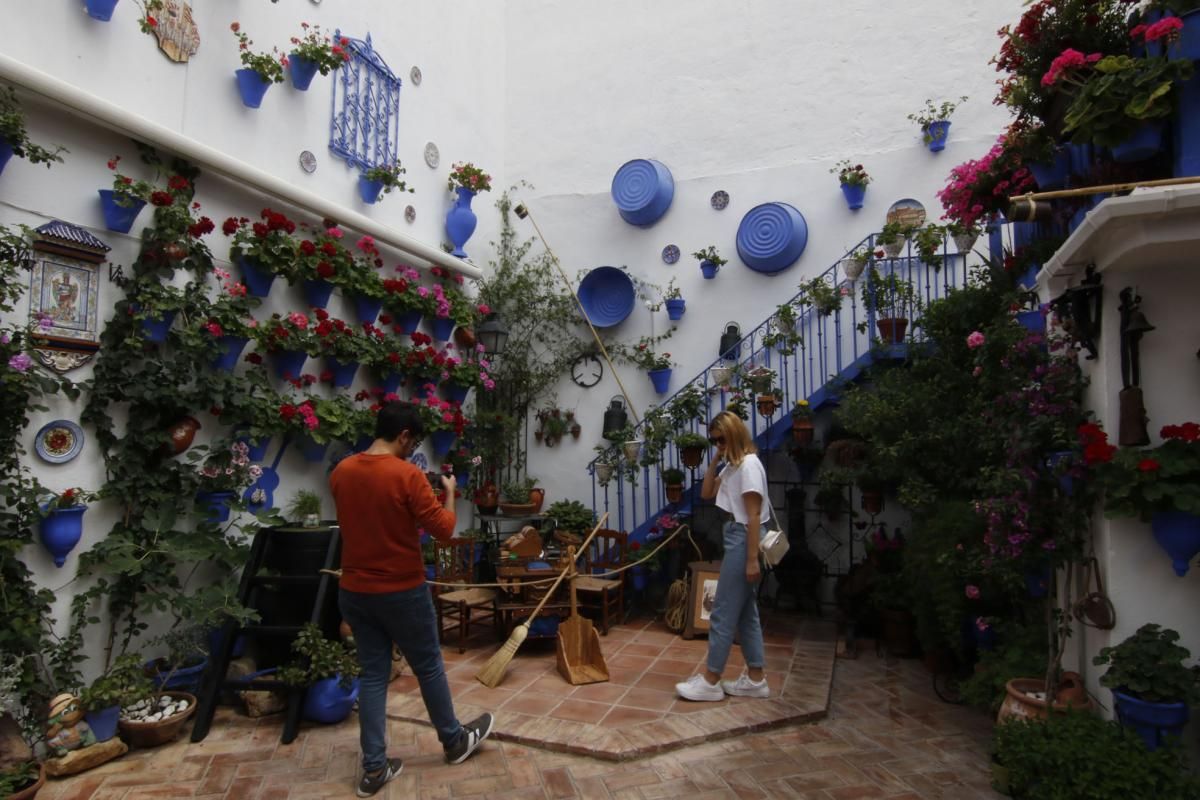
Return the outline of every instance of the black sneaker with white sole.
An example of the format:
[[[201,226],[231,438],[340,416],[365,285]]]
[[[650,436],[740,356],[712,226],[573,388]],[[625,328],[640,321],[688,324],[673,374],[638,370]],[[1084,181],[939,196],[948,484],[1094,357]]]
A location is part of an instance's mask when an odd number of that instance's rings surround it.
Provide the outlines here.
[[[448,764],[459,764],[466,760],[481,744],[491,733],[495,719],[491,713],[484,713],[474,720],[463,725],[463,732],[458,741],[455,745],[445,750],[445,759]]]
[[[374,773],[364,773],[359,783],[356,793],[358,797],[369,797],[374,795],[388,782],[401,774],[403,767],[402,758],[390,758],[383,769]]]

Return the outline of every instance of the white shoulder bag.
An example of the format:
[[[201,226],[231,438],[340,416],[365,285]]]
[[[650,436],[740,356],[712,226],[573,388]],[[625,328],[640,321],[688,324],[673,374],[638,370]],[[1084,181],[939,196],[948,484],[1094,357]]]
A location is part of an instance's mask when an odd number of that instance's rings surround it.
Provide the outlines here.
[[[770,513],[769,522],[774,521],[774,528],[769,523],[766,531],[760,533],[759,552],[760,557],[766,569],[773,569],[783,560],[790,546],[787,535],[782,530],[769,498],[766,497]]]

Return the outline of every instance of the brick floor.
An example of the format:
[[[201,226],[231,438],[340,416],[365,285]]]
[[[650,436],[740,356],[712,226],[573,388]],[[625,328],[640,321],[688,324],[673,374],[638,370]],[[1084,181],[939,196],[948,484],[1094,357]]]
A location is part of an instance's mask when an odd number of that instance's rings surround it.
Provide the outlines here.
[[[836,661],[827,716],[815,723],[794,724],[687,745],[622,762],[535,747],[513,740],[492,741],[461,766],[443,764],[440,745],[430,726],[397,719],[389,720],[390,753],[405,759],[405,771],[378,797],[470,800],[474,798],[689,798],[817,798],[821,800],[941,798],[964,800],[1000,797],[988,788],[987,751],[991,722],[986,715],[941,703],[932,692],[930,678],[918,661],[881,659],[865,644],[858,659]],[[157,749],[136,751],[80,776],[49,782],[39,796],[45,800],[124,800],[177,797],[285,799],[353,796],[358,754],[356,718],[334,726],[305,726],[291,745],[279,745],[280,717],[249,721],[232,709],[221,709],[207,740],[193,745],[182,739]],[[734,721],[771,701],[752,700],[706,705],[705,711],[681,715],[655,705],[659,683],[638,680],[652,673],[653,660],[629,683],[575,688],[567,695],[558,676],[509,673],[494,695],[478,693],[479,700],[502,698],[498,720],[511,703],[524,708],[528,727],[543,724],[577,738],[576,745],[610,748],[613,737],[641,727],[656,735],[678,736],[689,727],[670,728],[672,719],[684,723],[702,713],[719,712]],[[604,644],[619,659],[623,647],[639,643],[662,649],[655,657],[629,652],[625,657],[690,661],[688,642],[640,634],[658,632],[647,624],[613,631]],[[487,659],[447,653],[448,667],[469,672]],[[608,709],[598,723],[571,718],[582,703]],[[483,686],[460,675],[455,692],[460,715],[467,716],[461,696]],[[393,702],[403,702],[413,688],[405,677],[396,681]],[[532,662],[546,656],[532,648],[518,658]],[[640,723],[622,723],[627,712]],[[571,703],[558,717],[547,713],[551,712]],[[798,624],[796,632],[817,630]]]

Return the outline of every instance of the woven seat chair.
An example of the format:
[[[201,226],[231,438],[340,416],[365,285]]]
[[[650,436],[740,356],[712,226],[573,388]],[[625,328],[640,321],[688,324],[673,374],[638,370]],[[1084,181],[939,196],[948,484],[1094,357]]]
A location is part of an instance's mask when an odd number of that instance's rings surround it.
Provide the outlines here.
[[[578,603],[581,609],[589,609],[597,611],[602,635],[607,635],[611,624],[623,618],[624,572],[611,577],[596,577],[591,573],[610,570],[622,566],[626,560],[628,533],[607,529],[601,529],[596,533],[583,555],[583,565],[575,582]]]
[[[493,589],[469,588],[456,589],[444,586],[434,586],[433,598],[437,614],[439,640],[445,644],[447,633],[458,631],[457,643],[459,653],[465,652],[472,624],[486,623],[490,616],[498,640],[502,634],[497,594]],[[476,544],[473,540],[455,538],[446,543],[435,541],[435,558],[436,580],[440,582],[468,584],[473,582]]]

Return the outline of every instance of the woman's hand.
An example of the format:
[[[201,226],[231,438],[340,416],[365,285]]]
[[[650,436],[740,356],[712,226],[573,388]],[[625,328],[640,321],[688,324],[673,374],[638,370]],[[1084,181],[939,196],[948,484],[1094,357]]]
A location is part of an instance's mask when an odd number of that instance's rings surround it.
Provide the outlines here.
[[[755,559],[748,559],[746,567],[746,578],[749,583],[755,583],[760,579],[761,575],[758,559],[754,558]]]

